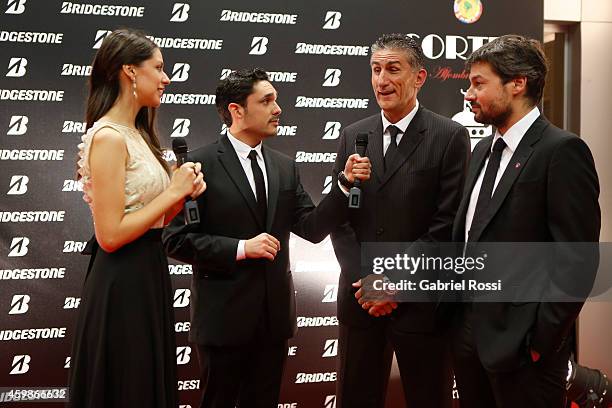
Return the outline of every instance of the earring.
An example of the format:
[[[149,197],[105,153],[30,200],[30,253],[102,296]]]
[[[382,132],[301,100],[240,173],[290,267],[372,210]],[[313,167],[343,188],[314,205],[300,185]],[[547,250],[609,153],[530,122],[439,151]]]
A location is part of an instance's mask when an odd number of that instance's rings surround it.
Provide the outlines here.
[[[132,79],[132,83],[133,93],[134,98],[137,98],[137,90],[136,79],[135,75]]]

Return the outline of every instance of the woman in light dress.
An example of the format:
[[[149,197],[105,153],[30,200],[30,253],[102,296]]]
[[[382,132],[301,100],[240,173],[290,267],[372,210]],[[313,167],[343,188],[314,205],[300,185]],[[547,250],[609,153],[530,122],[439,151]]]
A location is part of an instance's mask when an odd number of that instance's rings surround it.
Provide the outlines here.
[[[172,291],[166,258],[160,241],[162,228],[181,210],[186,197],[196,198],[206,189],[200,163],[187,162],[171,173],[163,157],[155,129],[155,110],[160,104],[164,88],[170,83],[159,48],[141,33],[126,28],[110,33],[103,42],[93,61],[86,112],[87,130],[79,147],[78,172],[83,183],[84,198],[92,209],[95,236],[88,245],[91,255],[83,290],[78,320],[74,331],[69,390],[71,407],[174,407],[178,405]]]

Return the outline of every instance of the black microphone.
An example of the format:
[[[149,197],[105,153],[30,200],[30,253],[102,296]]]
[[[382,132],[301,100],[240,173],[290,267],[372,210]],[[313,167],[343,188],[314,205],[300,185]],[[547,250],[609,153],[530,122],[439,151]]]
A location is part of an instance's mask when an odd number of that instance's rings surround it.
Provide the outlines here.
[[[348,207],[357,209],[361,207],[361,191],[360,187],[361,181],[355,177],[353,186],[349,192],[349,202]],[[355,146],[355,151],[359,156],[364,157],[365,153],[368,143],[368,133],[360,133],[356,135]]]
[[[568,399],[574,402],[581,408],[607,408],[612,406],[612,385],[605,374],[598,370],[582,366],[571,360],[567,363],[571,367],[566,387]]]
[[[174,138],[172,141],[172,148],[176,158],[177,167],[179,167],[187,161],[188,151],[187,144],[183,137],[179,138]],[[197,203],[193,201],[190,197],[186,197],[184,205],[185,223],[188,224],[194,224],[200,222],[200,217],[198,208]]]

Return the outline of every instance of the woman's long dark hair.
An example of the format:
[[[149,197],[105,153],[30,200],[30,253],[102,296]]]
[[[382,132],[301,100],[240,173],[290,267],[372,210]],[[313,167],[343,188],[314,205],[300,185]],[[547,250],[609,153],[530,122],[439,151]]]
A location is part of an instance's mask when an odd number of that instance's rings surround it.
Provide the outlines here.
[[[151,58],[157,46],[141,32],[131,29],[118,29],[107,35],[93,60],[91,74],[89,80],[89,94],[87,99],[86,118],[86,129],[92,127],[94,122],[106,114],[114,104],[120,92],[120,83],[119,74],[123,65],[129,64],[138,66],[144,61]],[[169,173],[169,167],[163,156],[155,125],[156,108],[142,107],[136,117],[136,126],[140,131],[145,141],[164,169]]]

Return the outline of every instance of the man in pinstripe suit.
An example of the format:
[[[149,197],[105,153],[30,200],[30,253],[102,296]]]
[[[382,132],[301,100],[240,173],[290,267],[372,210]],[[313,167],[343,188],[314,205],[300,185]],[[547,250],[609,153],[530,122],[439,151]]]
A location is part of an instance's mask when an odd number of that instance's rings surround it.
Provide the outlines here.
[[[451,120],[433,113],[419,104],[417,94],[427,78],[422,49],[412,38],[399,33],[381,36],[372,46],[371,66],[372,86],[382,113],[361,120],[345,128],[340,139],[334,174],[345,188],[350,188],[341,173],[348,156],[353,153],[357,133],[369,133],[367,153],[372,165],[372,177],[362,188],[362,206],[351,211],[349,222],[332,233],[332,241],[341,269],[338,297],[340,367],[337,388],[339,408],[383,408],[393,351],[398,361],[406,400],[409,407],[450,407],[452,400],[452,375],[448,351],[446,325],[442,323],[435,303],[410,303],[404,304],[384,303],[360,305],[355,297],[355,290],[360,280],[360,242],[381,242],[450,241],[453,221],[461,198],[470,151],[469,139],[466,129]]]

